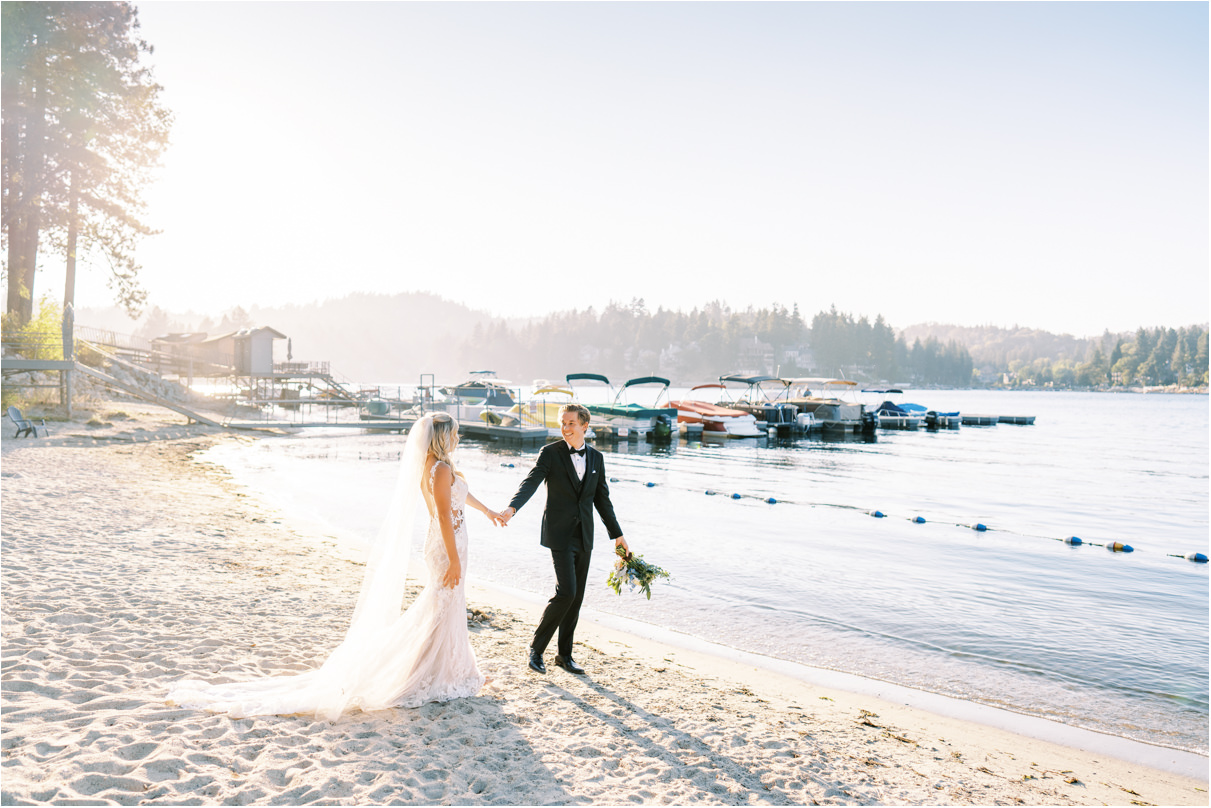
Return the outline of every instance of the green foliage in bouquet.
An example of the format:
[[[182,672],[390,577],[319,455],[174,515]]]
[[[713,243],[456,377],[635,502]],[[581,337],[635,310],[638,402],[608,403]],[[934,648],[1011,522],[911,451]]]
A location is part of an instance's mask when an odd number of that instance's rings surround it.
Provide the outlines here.
[[[651,583],[660,578],[670,578],[669,573],[663,569],[644,561],[642,557],[627,552],[620,545],[614,549],[619,558],[611,571],[606,584],[614,590],[616,594],[621,594],[622,585],[628,586],[632,591],[638,587],[645,595],[647,599],[651,598]]]

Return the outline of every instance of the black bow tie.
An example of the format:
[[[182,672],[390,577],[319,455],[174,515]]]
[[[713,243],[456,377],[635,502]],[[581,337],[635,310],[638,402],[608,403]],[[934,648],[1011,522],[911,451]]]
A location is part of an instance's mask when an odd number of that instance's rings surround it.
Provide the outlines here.
[[[568,448],[569,454],[573,454],[578,455],[582,457],[585,456],[586,448],[584,447],[578,450],[572,448],[570,445]]]

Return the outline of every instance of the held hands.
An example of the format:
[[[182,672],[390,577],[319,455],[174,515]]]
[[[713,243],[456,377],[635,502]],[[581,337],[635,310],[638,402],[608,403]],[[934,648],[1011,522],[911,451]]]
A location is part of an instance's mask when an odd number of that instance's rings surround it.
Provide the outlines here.
[[[502,527],[506,526],[508,519],[502,512],[498,512],[485,509],[484,512],[493,523],[495,525]]]
[[[499,525],[506,526],[511,519],[516,513],[515,509],[511,507],[508,507],[499,513],[498,516],[500,519]]]

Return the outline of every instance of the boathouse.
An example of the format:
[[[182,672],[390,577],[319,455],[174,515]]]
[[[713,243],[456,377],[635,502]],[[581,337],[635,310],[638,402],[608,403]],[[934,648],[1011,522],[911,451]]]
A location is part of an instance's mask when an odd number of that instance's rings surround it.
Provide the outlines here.
[[[192,375],[229,375],[266,377],[274,375],[273,344],[275,340],[286,339],[285,335],[269,326],[210,336],[203,332],[169,334],[152,339],[153,353],[162,364],[188,366]]]
[[[254,329],[245,329],[233,334],[236,374],[257,377],[274,376],[273,346],[274,340],[287,339],[285,335],[270,327],[262,327]]]

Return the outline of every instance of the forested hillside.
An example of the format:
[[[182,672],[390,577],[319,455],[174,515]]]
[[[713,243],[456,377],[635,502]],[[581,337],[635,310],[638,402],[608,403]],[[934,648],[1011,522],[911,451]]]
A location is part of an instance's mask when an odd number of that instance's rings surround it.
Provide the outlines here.
[[[1208,383],[1208,330],[1205,324],[1179,328],[1155,327],[1117,334],[1105,332],[1100,337],[1083,339],[1028,328],[968,327],[934,324],[905,327],[900,336],[910,340],[944,339],[964,346],[969,352],[981,376],[993,383],[1008,386],[1037,386],[1095,388],[1114,386],[1159,386],[1206,387]]]
[[[294,360],[328,360],[336,372],[358,383],[413,383],[425,372],[447,382],[462,379],[470,370],[490,369],[517,383],[562,378],[570,372],[595,372],[620,380],[655,373],[682,385],[700,384],[728,373],[839,376],[865,382],[912,385],[1107,388],[1112,386],[1207,385],[1207,327],[1143,329],[1086,340],[1027,328],[967,327],[934,324],[909,326],[898,332],[879,315],[872,320],[833,309],[818,311],[808,323],[795,305],[735,310],[719,300],[687,311],[648,308],[643,300],[558,312],[529,320],[503,320],[427,293],[392,295],[355,294],[311,305],[231,310],[217,319],[152,310],[136,331],[146,338],[178,330],[220,333],[247,326],[270,326],[289,336]],[[78,322],[90,324],[89,312],[83,311]]]

